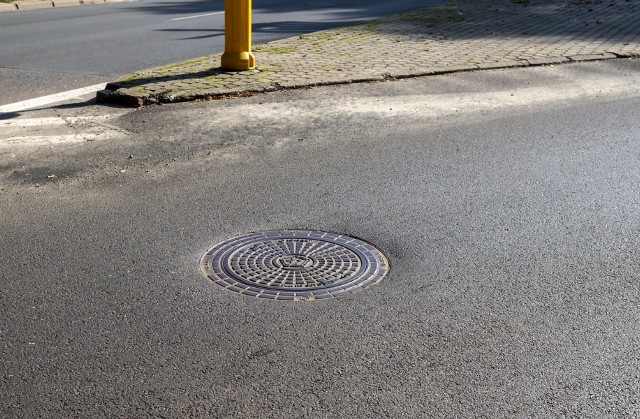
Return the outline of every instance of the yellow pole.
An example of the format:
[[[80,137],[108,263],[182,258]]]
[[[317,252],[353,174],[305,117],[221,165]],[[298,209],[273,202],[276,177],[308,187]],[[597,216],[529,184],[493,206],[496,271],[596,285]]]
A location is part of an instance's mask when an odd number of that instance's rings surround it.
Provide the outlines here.
[[[241,71],[255,69],[255,58],[251,52],[251,24],[252,0],[225,0],[225,51],[221,59],[221,67],[224,69]]]

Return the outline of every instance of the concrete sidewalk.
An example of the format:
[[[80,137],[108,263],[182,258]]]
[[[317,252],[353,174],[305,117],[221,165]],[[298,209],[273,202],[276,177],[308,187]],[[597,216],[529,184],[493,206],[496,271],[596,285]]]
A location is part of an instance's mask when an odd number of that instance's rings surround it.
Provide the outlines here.
[[[119,2],[123,2],[128,0],[23,0],[10,3],[0,3],[0,12],[25,11],[48,8],[55,8],[77,6],[94,5],[99,4]]]
[[[227,72],[220,69],[220,54],[135,73],[108,85],[107,89],[98,93],[98,101],[140,106],[151,104],[230,97],[291,88],[402,78],[482,69],[555,64],[578,61],[633,57],[640,57],[640,0],[451,0],[443,4],[382,19],[272,42],[254,47],[257,70],[241,72]]]

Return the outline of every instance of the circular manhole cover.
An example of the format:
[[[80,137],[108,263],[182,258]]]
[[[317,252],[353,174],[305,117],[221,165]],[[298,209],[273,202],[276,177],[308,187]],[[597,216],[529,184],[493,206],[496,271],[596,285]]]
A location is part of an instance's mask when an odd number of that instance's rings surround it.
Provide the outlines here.
[[[210,249],[201,259],[201,268],[204,274],[215,283],[230,290],[255,297],[288,300],[312,300],[332,297],[360,288],[368,287],[381,281],[389,271],[389,265],[384,255],[377,249],[364,241],[348,236],[314,230],[282,230],[251,233],[239,236],[221,243]]]

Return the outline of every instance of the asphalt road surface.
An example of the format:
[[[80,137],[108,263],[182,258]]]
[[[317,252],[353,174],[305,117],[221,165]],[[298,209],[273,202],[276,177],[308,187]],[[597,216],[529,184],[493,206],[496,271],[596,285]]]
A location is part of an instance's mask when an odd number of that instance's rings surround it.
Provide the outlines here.
[[[0,123],[0,281],[0,417],[227,417],[231,418],[412,417],[638,417],[640,406],[640,61],[615,61],[489,71],[388,82],[280,92],[233,100],[160,106],[135,111],[99,106],[79,106],[32,112]],[[201,274],[198,260],[210,246],[242,233],[279,228],[318,229],[357,236],[374,244],[388,256],[392,272],[379,284],[329,301],[285,302],[252,298],[220,288]]]
[[[224,0],[194,0],[177,2],[173,0],[141,0],[137,1],[89,6],[5,13],[0,13],[0,92],[0,105],[110,81],[120,75],[147,68],[217,53],[224,51]],[[253,2],[253,40],[256,44],[368,19],[385,16],[392,13],[414,9],[438,2],[438,0],[404,0],[391,2],[380,0],[358,0],[306,1],[258,0]]]

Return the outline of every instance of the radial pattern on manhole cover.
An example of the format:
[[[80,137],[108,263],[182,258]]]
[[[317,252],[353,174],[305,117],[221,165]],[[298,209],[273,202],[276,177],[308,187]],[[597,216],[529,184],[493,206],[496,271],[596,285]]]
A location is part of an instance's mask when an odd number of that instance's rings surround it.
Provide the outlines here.
[[[204,274],[215,283],[230,290],[255,297],[288,300],[312,300],[332,297],[360,288],[368,287],[381,281],[388,273],[389,265],[384,255],[372,245],[356,238],[338,234],[311,230],[282,230],[251,233],[239,236],[221,243],[212,248],[202,257],[201,268]]]

